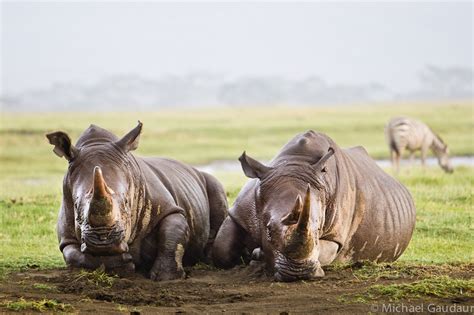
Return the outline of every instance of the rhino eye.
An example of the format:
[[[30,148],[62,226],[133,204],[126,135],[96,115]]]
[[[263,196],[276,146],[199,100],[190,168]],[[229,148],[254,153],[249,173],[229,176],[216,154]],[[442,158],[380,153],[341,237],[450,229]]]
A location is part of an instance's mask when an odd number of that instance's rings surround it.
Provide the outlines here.
[[[74,199],[74,208],[77,209],[79,208],[80,204],[80,198],[76,196]]]
[[[271,241],[272,237],[271,238],[271,233],[269,229],[268,230],[267,228],[266,233],[267,240]]]
[[[83,206],[84,198],[90,197],[89,196],[91,193],[92,195],[92,192],[88,192],[83,196],[77,195],[74,199],[74,206],[75,210],[78,210],[82,208]]]
[[[266,233],[267,239],[271,239],[271,222],[268,222],[266,225]]]
[[[266,228],[266,233],[267,239],[271,241],[275,236],[275,234],[277,231],[276,227],[275,226],[272,221],[271,221],[267,223]]]

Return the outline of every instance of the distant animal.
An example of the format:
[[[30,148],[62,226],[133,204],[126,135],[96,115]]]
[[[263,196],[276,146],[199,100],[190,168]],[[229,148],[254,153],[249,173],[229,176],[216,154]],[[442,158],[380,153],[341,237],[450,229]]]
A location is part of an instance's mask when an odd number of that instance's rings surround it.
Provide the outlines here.
[[[351,262],[363,260],[380,261],[394,261],[402,254],[410,241],[415,224],[415,207],[410,193],[402,184],[379,168],[362,147],[341,149],[326,135],[311,130],[296,136],[285,145],[267,166],[250,157],[244,152],[239,159],[245,175],[252,179],[242,188],[219,231],[213,246],[213,260],[217,266],[228,268],[237,264],[245,252],[252,253],[251,260],[262,261],[278,281],[290,281],[320,277],[324,275],[323,266],[336,262]]]
[[[388,144],[393,168],[398,174],[400,161],[406,149],[410,152],[410,159],[412,164],[416,150],[421,150],[421,162],[424,167],[428,149],[430,149],[438,159],[438,163],[443,170],[448,173],[452,173],[453,169],[450,163],[448,145],[429,127],[421,121],[405,117],[397,117],[391,119],[386,125],[385,130],[386,140]]]
[[[163,158],[144,158],[136,157],[130,153],[137,148],[142,127],[140,123],[120,140],[110,132],[93,124],[81,134],[75,146],[71,144],[70,137],[62,131],[47,134],[47,138],[54,147],[54,151],[58,156],[67,158],[69,164],[63,183],[63,197],[57,225],[59,247],[67,264],[75,267],[94,268],[104,265],[107,270],[120,270],[134,271],[135,267],[145,270],[153,280],[166,280],[184,277],[183,264],[192,264],[199,260],[204,259],[221,224],[225,217],[227,209],[226,195],[222,186],[214,177],[174,160]]]

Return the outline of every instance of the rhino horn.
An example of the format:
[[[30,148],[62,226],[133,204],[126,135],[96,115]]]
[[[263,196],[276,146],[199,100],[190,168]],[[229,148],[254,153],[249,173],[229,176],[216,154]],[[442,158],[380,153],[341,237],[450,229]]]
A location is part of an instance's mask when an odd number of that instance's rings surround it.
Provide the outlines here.
[[[103,177],[101,169],[99,166],[95,166],[93,174],[93,196],[89,208],[89,221],[90,225],[95,227],[108,226],[113,225],[113,204],[111,196],[113,192],[107,185]]]
[[[281,219],[281,223],[288,226],[296,224],[298,222],[301,211],[302,211],[303,203],[299,194],[296,199],[295,204],[291,212]]]
[[[297,220],[291,228],[289,229],[285,246],[284,251],[287,255],[293,258],[297,258],[306,257],[313,250],[314,244],[314,238],[310,228],[311,206],[311,188],[309,184],[308,185],[303,203],[300,207],[301,211]],[[301,199],[301,198],[297,198],[296,207]]]
[[[335,153],[335,150],[331,147],[329,147],[328,152],[319,160],[314,164],[313,163],[313,168],[317,170],[317,171],[321,171],[324,170],[324,165],[327,160]]]
[[[303,208],[299,217],[296,228],[301,232],[306,232],[309,228],[309,224],[311,212],[311,188],[310,184],[308,184],[306,192],[304,201]]]

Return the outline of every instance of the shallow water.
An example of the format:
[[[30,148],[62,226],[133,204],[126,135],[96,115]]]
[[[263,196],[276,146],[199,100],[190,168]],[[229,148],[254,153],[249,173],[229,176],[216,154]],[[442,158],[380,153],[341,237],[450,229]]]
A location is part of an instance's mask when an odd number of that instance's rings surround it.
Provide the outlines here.
[[[228,161],[222,160],[220,161],[214,161],[208,164],[204,165],[196,166],[196,168],[200,170],[208,173],[225,172],[240,172],[241,168],[240,164],[237,160],[235,161]],[[451,158],[451,165],[454,167],[461,166],[465,166],[474,167],[474,156],[458,156]],[[388,168],[392,165],[389,159],[385,159],[383,160],[376,160],[376,163],[382,168]],[[426,160],[427,166],[437,166],[438,162],[436,158],[431,157]],[[401,161],[401,166],[406,166],[410,164],[409,159],[405,159]],[[415,159],[414,165],[417,166],[421,165],[420,159]]]

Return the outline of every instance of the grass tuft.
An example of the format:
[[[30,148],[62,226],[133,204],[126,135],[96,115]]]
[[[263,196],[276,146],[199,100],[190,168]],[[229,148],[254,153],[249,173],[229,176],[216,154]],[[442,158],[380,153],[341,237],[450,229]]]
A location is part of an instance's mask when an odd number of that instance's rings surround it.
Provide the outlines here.
[[[55,286],[47,285],[49,284],[39,283],[35,283],[31,286],[35,289],[41,290],[44,291],[57,291],[57,288]]]
[[[376,263],[368,261],[354,263],[350,266],[353,270],[353,274],[357,279],[362,280],[374,280],[385,279],[390,280],[402,278],[411,278],[422,275],[423,270],[406,264],[380,263]]]
[[[9,301],[1,302],[0,306],[5,307],[10,310],[15,311],[28,311],[51,312],[70,312],[74,309],[72,305],[58,302],[59,301],[49,299],[37,300],[25,300],[23,297],[18,300],[14,301]]]
[[[118,277],[119,276],[114,275],[110,275],[105,272],[104,269],[99,268],[93,271],[83,270],[82,269],[79,273],[74,279],[73,281],[84,281],[84,280],[98,287],[108,288],[112,287],[115,281]]]

